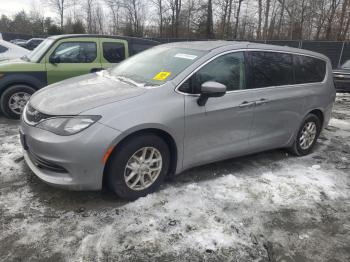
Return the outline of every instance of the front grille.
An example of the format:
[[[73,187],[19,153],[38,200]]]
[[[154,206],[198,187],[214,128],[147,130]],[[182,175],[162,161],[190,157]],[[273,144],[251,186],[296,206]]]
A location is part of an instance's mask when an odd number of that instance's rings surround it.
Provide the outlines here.
[[[24,118],[27,123],[31,125],[35,125],[41,121],[47,118],[51,117],[51,116],[40,112],[34,108],[29,104],[28,104],[24,113]]]
[[[29,151],[28,153],[29,157],[31,160],[37,167],[45,169],[56,172],[63,173],[68,173],[68,171],[64,168],[58,165],[48,161],[44,159]]]

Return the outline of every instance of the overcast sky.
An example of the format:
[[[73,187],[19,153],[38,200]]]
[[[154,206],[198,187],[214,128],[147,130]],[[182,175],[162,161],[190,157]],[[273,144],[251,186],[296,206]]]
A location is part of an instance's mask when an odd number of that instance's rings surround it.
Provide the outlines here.
[[[50,11],[48,7],[43,3],[46,1],[36,0],[0,0],[0,15],[4,14],[10,16],[11,16],[18,12],[23,10],[27,12],[29,12],[34,9],[38,10],[45,16],[55,16],[55,14]]]

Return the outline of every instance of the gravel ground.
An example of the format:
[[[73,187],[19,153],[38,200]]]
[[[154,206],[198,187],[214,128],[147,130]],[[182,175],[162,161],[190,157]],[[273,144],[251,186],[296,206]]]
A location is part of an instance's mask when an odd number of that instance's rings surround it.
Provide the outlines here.
[[[328,128],[322,133],[314,153],[305,157],[292,157],[282,150],[276,150],[199,167],[185,172],[163,186],[159,192],[133,202],[122,201],[106,190],[99,192],[70,192],[50,187],[36,178],[24,163],[19,142],[17,121],[9,121],[0,116],[0,261],[230,261],[350,261],[350,94],[337,95],[333,116]]]

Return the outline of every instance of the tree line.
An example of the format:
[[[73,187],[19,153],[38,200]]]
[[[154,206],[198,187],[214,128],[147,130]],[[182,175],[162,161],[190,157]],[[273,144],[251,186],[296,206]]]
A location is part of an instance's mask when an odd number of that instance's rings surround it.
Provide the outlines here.
[[[179,38],[234,39],[263,40],[267,39],[284,40],[349,40],[350,12],[350,0],[46,0],[42,1],[57,15],[53,17],[47,17],[41,12],[34,9],[29,12],[21,11],[11,17],[2,14],[0,20],[0,31],[9,32],[25,33],[35,35],[50,35],[66,33],[81,33],[116,34],[144,37]]]

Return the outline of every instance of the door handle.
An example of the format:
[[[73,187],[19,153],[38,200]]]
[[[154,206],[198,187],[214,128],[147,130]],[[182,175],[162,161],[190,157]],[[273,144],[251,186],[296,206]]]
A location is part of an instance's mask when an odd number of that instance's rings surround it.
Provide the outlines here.
[[[256,105],[261,105],[265,104],[269,102],[267,99],[263,98],[262,99],[255,101]]]
[[[254,101],[248,102],[250,101],[245,101],[240,104],[239,105],[240,108],[249,107],[250,107],[256,104],[256,102]]]

